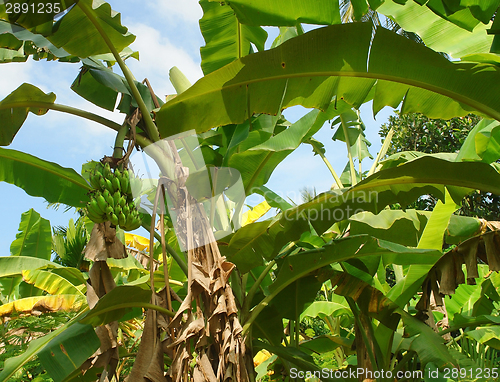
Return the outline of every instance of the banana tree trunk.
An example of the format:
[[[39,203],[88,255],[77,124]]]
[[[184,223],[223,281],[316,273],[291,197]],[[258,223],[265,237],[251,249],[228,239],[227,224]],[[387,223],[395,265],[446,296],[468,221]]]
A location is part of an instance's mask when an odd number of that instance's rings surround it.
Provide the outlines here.
[[[168,195],[169,209],[175,216],[176,233],[181,246],[187,250],[188,260],[188,294],[172,319],[154,311],[147,311],[147,318],[142,341],[146,341],[145,346],[141,344],[129,381],[193,381],[197,382],[236,381],[246,382],[250,379],[245,358],[246,350],[235,299],[229,281],[230,275],[235,266],[226,260],[220,253],[208,218],[202,205],[195,200],[186,187],[186,180],[189,174],[189,169],[184,167],[173,142],[169,140],[168,147],[163,147],[163,152],[167,158],[155,158],[163,174],[173,174],[174,179],[166,177],[160,178],[157,194],[161,191]],[[170,290],[163,290],[161,294],[153,294],[153,303],[165,305],[170,296]],[[164,355],[171,359],[171,364],[165,375],[163,361]],[[163,225],[163,215],[159,221]]]
[[[354,325],[355,331],[355,342],[357,357],[357,368],[361,369],[365,372],[361,374],[360,373],[358,378],[360,382],[370,382],[375,380],[365,377],[373,375],[374,367],[369,355],[369,348],[374,355],[375,351],[375,348],[370,335],[363,336],[363,333],[367,334],[370,333],[369,327],[370,323],[365,320],[370,319],[361,312],[359,315],[359,323],[356,321]]]

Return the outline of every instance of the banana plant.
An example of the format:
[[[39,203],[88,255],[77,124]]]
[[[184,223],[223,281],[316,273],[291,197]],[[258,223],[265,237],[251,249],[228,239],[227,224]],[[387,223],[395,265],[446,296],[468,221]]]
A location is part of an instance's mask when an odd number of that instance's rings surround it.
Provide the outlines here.
[[[147,309],[143,335],[129,380],[165,380],[165,361],[171,379],[254,380],[252,352],[263,348],[280,356],[289,372],[293,366],[312,371],[320,368],[301,348],[300,317],[305,304],[311,301],[327,279],[346,300],[357,324],[358,364],[377,372],[392,361],[388,343],[379,343],[386,333],[393,337],[400,321],[410,338],[398,347],[409,358],[417,354],[422,364],[457,365],[438,335],[403,308],[424,282],[424,273],[441,259],[443,236],[455,206],[468,191],[478,189],[499,194],[500,174],[492,162],[469,162],[425,156],[375,172],[358,183],[352,167],[350,187],[328,191],[294,208],[264,187],[277,165],[302,143],[309,142],[325,121],[338,117],[372,99],[375,113],[387,105],[444,119],[473,112],[500,121],[499,89],[493,85],[499,78],[495,57],[484,53],[494,45],[494,38],[486,34],[486,26],[499,5],[492,0],[477,4],[437,1],[419,8],[427,21],[435,17],[464,31],[457,49],[445,32],[440,43],[417,44],[395,33],[364,23],[341,24],[338,1],[301,2],[237,0],[222,4],[203,1],[202,33],[207,44],[202,51],[202,66],[206,76],[163,104],[149,86],[136,81],[124,61],[135,54],[127,48],[134,39],[107,2],[88,0],[63,3],[64,14],[55,20],[53,15],[14,17],[7,9],[12,3],[0,4],[1,25],[9,42],[2,52],[5,61],[33,57],[81,63],[82,67],[71,89],[100,108],[113,109],[119,94],[123,95],[118,108],[124,115],[123,125],[86,111],[55,103],[55,95],[25,83],[1,102],[2,124],[0,143],[9,146],[29,113],[41,115],[53,110],[92,120],[117,132],[112,156],[103,159],[113,167],[103,185],[61,166],[9,149],[0,149],[0,179],[23,188],[28,194],[83,209],[96,221],[85,253],[92,262],[86,296],[90,310],[76,322],[34,344],[22,358],[11,361],[0,375],[5,380],[27,359],[41,349],[40,359],[53,371],[55,380],[76,378],[94,364],[102,365],[101,380],[113,375],[120,359],[114,331],[120,320],[138,313],[134,308]],[[165,138],[194,129],[198,132],[204,161],[214,166],[230,166],[240,171],[246,195],[262,193],[268,204],[282,210],[272,220],[251,222],[230,236],[196,249],[175,239],[172,222],[162,212],[157,229],[156,212],[138,215],[144,228],[149,230],[149,278],[126,254],[115,227],[133,228],[114,209],[121,199],[100,198],[95,191],[122,189],[111,176],[126,169],[128,157],[136,145],[144,149]],[[363,234],[346,236],[345,221],[363,210],[378,214],[395,202],[404,205],[430,192],[442,201],[437,210],[432,213],[415,249]],[[173,158],[172,163],[157,155],[155,159],[167,179],[156,195],[157,202],[162,192],[176,196],[175,175],[184,172],[187,152],[168,144],[163,150]],[[368,1],[371,8],[392,17],[409,32],[414,27],[404,19],[417,13],[413,1]],[[69,338],[83,338],[95,328],[102,341],[97,354],[95,336],[87,350],[61,367],[55,365]],[[265,51],[263,24],[295,29],[296,36]],[[371,280],[381,265],[407,268],[389,292]],[[280,111],[295,104],[315,109],[294,124],[286,123]],[[32,257],[30,267],[41,272],[25,276],[41,287],[49,259]],[[24,256],[10,256],[0,275],[16,278]],[[176,292],[170,272],[174,263],[187,278]],[[288,320],[288,346],[282,346],[283,318]],[[304,34],[300,22],[326,26]],[[353,5],[360,16],[369,10],[365,1]],[[261,323],[280,311],[270,331]],[[180,197],[170,201],[178,211],[187,199]],[[438,353],[427,353],[425,339],[434,343]],[[437,51],[454,54],[463,61],[450,61]],[[188,241],[198,242],[203,235],[187,234]],[[344,140],[349,140],[348,121],[343,126]],[[425,24],[417,33],[427,34],[432,24]],[[193,360],[190,346],[196,339],[198,346]],[[124,140],[130,141],[128,153],[123,157]],[[98,201],[101,215],[90,213]],[[119,75],[110,68],[117,63],[123,75]],[[194,232],[189,218],[185,232]],[[188,248],[186,258],[181,253],[181,248]],[[118,277],[120,267],[128,272]]]

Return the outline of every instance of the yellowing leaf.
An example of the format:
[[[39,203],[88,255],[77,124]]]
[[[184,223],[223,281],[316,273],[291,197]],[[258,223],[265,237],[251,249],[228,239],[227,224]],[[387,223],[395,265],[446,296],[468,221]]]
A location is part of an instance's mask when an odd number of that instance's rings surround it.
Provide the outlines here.
[[[33,311],[44,312],[67,311],[77,311],[87,302],[83,296],[71,294],[69,295],[43,296],[30,297],[17,300],[0,306],[0,317],[8,316],[15,312],[26,313],[32,313]]]
[[[49,271],[41,270],[23,270],[22,275],[25,282],[35,285],[36,287],[45,291],[52,295],[70,294],[74,294],[84,296],[84,293],[74,285],[63,277],[57,274],[53,273]]]
[[[141,236],[129,233],[125,233],[125,244],[129,247],[135,248],[136,249],[140,251],[149,249],[149,243],[150,243],[148,239]]]
[[[263,202],[259,204],[252,209],[244,213],[243,212],[242,221],[243,221],[242,226],[244,226],[254,222],[260,218],[264,215],[269,211],[271,207],[267,202],[268,201],[263,201]]]

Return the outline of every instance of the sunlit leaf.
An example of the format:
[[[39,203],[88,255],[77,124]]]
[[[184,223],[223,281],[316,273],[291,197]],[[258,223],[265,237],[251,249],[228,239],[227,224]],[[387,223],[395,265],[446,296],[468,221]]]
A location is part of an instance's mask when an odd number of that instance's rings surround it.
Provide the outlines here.
[[[73,294],[83,296],[85,295],[74,285],[63,277],[57,274],[48,271],[40,270],[27,270],[22,272],[23,278],[25,282],[32,284],[38,288],[43,290],[52,295],[69,294]]]
[[[270,2],[263,0],[237,0],[228,2],[234,10],[238,18],[242,23],[250,25],[294,26],[300,23],[307,23],[324,25],[340,23],[340,14],[338,1],[319,0],[306,2],[298,0],[277,0]]]
[[[35,210],[31,209],[30,210],[22,214],[19,227],[19,231],[16,235],[16,239],[12,243],[10,248],[12,256],[26,256],[40,258],[50,261],[51,253],[52,240],[50,222],[43,218]]]
[[[60,268],[61,265],[52,262],[41,258],[37,258],[21,256],[10,256],[6,257],[0,257],[0,277],[13,276],[17,275],[21,275],[23,270],[37,269],[43,267],[47,267]]]
[[[49,342],[38,355],[41,362],[45,369],[55,382],[61,382],[74,371],[80,367],[99,347],[101,343],[94,330],[93,326],[77,323]]]
[[[204,14],[200,22],[200,29],[206,43],[206,45],[200,49],[202,59],[201,66],[204,73],[208,74],[239,58],[251,53],[252,49],[251,44],[255,45],[259,51],[263,50],[267,36],[267,32],[259,26],[254,26],[242,25],[237,18],[234,11],[228,3],[210,2],[206,0],[201,0],[200,4],[203,9]]]
[[[45,198],[48,202],[55,203],[61,203],[76,207],[84,207],[89,199],[87,192],[91,189],[88,184],[76,171],[71,168],[65,168],[53,162],[46,161],[25,153],[13,150],[0,148],[0,180],[18,186],[31,196],[37,196]]]
[[[54,93],[46,94],[36,87],[30,84],[24,83],[0,102],[0,117],[2,121],[2,125],[0,129],[0,146],[7,146],[11,143],[30,112],[36,115],[42,115],[48,112],[47,107],[55,101],[56,97]],[[40,106],[32,106],[38,104]]]
[[[117,320],[132,309],[132,308],[144,306],[150,301],[151,295],[151,291],[135,286],[120,286],[115,288],[100,299],[94,308],[88,312],[88,314],[79,322],[86,324],[90,324],[94,326],[104,325],[105,324]]]
[[[0,306],[0,317],[8,316],[14,313],[33,313],[34,311],[43,312],[70,311],[77,311],[87,304],[85,298],[80,294],[72,294],[68,295],[62,294],[61,295],[28,297],[13,301],[9,303]]]
[[[247,212],[243,213],[242,218],[242,226],[249,224],[254,222],[263,216],[269,211],[271,207],[266,201],[260,203]]]
[[[157,121],[161,135],[165,137],[196,127],[198,132],[203,132],[213,127],[233,123],[241,123],[254,113],[264,113],[276,115],[280,109],[296,105],[326,109],[334,96],[356,107],[370,99],[369,94],[374,94],[374,110],[378,111],[384,105],[396,106],[403,101],[408,111],[417,111],[433,118],[448,118],[469,113],[474,110],[492,118],[500,118],[500,97],[496,94],[497,88],[489,85],[500,80],[499,70],[493,65],[460,63],[452,62],[428,48],[382,28],[377,29],[372,43],[372,29],[369,23],[353,23],[316,29],[288,41],[273,49],[244,57],[204,77],[183,93],[165,104],[157,114]],[[394,89],[387,88],[394,83]],[[369,93],[375,88],[375,93]]]
[[[0,373],[0,382],[6,382],[10,381],[12,376],[47,345],[51,340],[55,338],[75,324],[79,316],[78,316],[66,324],[40,338],[38,338],[30,342],[28,348],[20,355],[6,359],[3,370]]]

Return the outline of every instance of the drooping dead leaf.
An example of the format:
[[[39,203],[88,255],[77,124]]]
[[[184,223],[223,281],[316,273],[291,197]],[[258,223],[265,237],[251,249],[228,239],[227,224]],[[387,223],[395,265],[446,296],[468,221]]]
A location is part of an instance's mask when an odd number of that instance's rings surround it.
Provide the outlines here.
[[[457,286],[456,280],[457,280],[456,270],[453,257],[451,256],[447,256],[439,262],[439,266],[437,267],[439,280],[439,292],[446,295],[454,294]]]
[[[199,356],[198,356],[196,365],[193,374],[194,378],[194,382],[217,382],[217,379],[213,371],[212,366],[208,358],[208,357],[203,350]]]
[[[201,381],[242,382],[249,381],[247,365],[252,366],[252,360],[246,362],[245,340],[242,336],[242,328],[239,322],[235,298],[228,281],[234,266],[221,256],[203,206],[190,195],[185,184],[190,169],[182,165],[181,159],[174,142],[170,140],[164,145],[158,145],[156,154],[161,173],[173,175],[175,179],[160,178],[154,204],[151,224],[152,230],[156,227],[164,238],[163,216],[159,216],[161,224],[157,225],[155,217],[158,206],[162,212],[165,208],[163,192],[168,193],[169,209],[176,212],[172,216],[180,248],[187,248],[188,260],[188,293],[172,320],[166,317],[155,319],[149,318],[148,330],[145,329],[134,367],[128,381],[142,381],[151,377],[163,381],[161,373],[156,365],[154,372],[150,370],[151,365],[155,365],[159,349],[173,360],[165,378],[176,382]],[[160,304],[164,300],[158,298],[153,294],[152,304]],[[160,334],[163,330],[166,336],[159,347]],[[154,289],[153,271],[150,267],[152,289]],[[165,247],[162,241],[163,256],[165,260]],[[169,276],[165,273],[165,286]],[[151,230],[150,241],[155,236]],[[170,322],[166,330],[164,322]],[[193,361],[193,349],[197,355]],[[172,293],[166,293],[167,300]]]
[[[475,279],[479,277],[478,266],[478,259],[489,265],[490,271],[500,271],[500,231],[496,230],[500,226],[500,222],[485,222],[484,227],[480,235],[468,239],[461,243],[455,248],[444,255],[440,259],[429,272],[428,276],[422,285],[422,295],[415,308],[422,312],[426,312],[430,308],[431,297],[433,297],[436,308],[432,310],[440,309],[444,306],[443,295],[448,295],[453,294],[458,286],[466,282],[470,285],[475,285]],[[465,263],[466,276],[464,273],[462,267]],[[441,325],[447,325],[447,322],[442,322]],[[486,232],[488,229],[493,229],[493,231]]]
[[[110,221],[94,225],[89,242],[86,247],[84,253],[86,258],[92,261],[106,261],[107,258],[112,258],[119,259],[127,257],[124,244],[116,237],[116,229],[112,227]]]
[[[497,231],[493,231],[495,232],[490,232],[483,235],[482,236],[484,243],[486,254],[488,264],[491,271],[500,271],[500,236]]]
[[[144,377],[148,371],[150,364],[154,357],[157,339],[155,337],[155,325],[156,327],[155,311],[149,309],[146,313],[146,318],[143,332],[141,338],[141,340],[137,354],[131,373],[127,378],[126,381],[133,382],[144,381]]]

